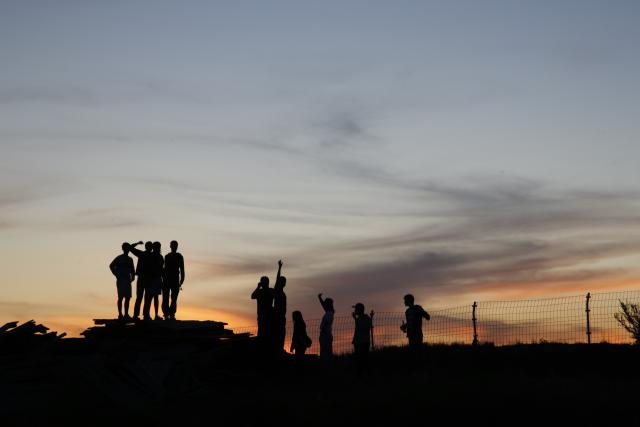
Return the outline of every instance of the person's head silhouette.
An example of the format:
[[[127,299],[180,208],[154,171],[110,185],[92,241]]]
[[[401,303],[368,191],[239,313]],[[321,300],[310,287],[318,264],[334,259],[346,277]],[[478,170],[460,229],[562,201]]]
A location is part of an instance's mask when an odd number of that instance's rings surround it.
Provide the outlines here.
[[[414,304],[414,297],[412,294],[408,294],[404,296],[404,302],[405,306],[410,307],[412,307]]]
[[[326,298],[324,301],[323,305],[325,309],[325,311],[335,312],[334,307],[334,302],[332,298]]]
[[[145,244],[145,249],[147,252],[151,252],[152,251],[153,243],[151,241],[147,241]]]
[[[279,277],[278,277],[274,286],[274,288],[279,289],[283,289],[286,285],[286,278],[285,276],[281,276]]]
[[[269,278],[266,276],[262,276],[260,279],[259,283],[259,287],[263,289],[265,289],[269,287]]]
[[[161,253],[161,243],[157,241],[155,242],[153,242],[152,247],[154,252],[157,253]]]
[[[129,255],[128,254],[130,250],[130,244],[126,242],[123,242],[121,248],[122,246],[122,250],[125,255]]]
[[[171,252],[175,253],[177,251],[178,247],[178,242],[176,240],[172,240],[170,243],[170,246]]]
[[[365,311],[365,307],[364,304],[360,303],[358,303],[353,306],[354,310],[354,314],[359,315],[363,315]]]
[[[292,319],[294,323],[302,322],[304,321],[303,318],[302,313],[299,311],[293,311],[292,314]]]

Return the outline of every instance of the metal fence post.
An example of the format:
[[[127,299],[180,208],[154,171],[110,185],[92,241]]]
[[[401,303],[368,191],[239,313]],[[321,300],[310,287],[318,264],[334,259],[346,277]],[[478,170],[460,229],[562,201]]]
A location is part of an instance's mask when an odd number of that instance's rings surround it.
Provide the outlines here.
[[[585,312],[586,314],[586,327],[587,343],[591,345],[591,336],[590,315],[590,302],[591,296],[589,291],[586,296]]]
[[[476,346],[478,344],[477,325],[476,310],[477,306],[477,302],[475,300],[472,306],[472,312],[473,332],[473,340],[472,345]]]

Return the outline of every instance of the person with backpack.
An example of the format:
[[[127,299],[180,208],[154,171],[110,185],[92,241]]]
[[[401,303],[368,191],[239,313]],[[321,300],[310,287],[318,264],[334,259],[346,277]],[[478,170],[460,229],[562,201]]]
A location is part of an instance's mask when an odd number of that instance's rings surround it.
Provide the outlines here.
[[[306,331],[306,324],[300,311],[295,311],[292,313],[293,329],[292,339],[290,347],[290,352],[294,353],[296,360],[300,362],[304,357],[306,350],[311,346],[312,342]]]

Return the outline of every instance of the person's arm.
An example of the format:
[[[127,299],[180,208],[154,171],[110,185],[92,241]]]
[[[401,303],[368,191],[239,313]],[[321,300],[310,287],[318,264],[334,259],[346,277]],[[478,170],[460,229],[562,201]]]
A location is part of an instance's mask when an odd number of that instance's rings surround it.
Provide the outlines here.
[[[430,320],[430,316],[428,312],[422,308],[422,317],[427,320],[429,321]]]
[[[324,301],[322,297],[322,293],[319,293],[318,295],[318,299],[320,303],[324,310],[325,309],[326,311]]]
[[[276,282],[281,276],[281,271],[283,263],[282,260],[279,260],[278,263],[278,268]]]
[[[182,255],[181,254],[179,258],[178,262],[179,261],[178,265],[180,274],[180,284],[181,286],[184,282],[185,278],[185,274],[184,259]]]
[[[130,257],[126,257],[128,258],[129,269],[129,273],[130,281],[133,281],[136,275],[135,270],[133,259],[130,258]]]
[[[116,269],[115,271],[116,263],[117,258],[116,258],[110,263],[109,268],[110,270],[115,277],[116,274]]]
[[[259,292],[260,288],[260,284],[258,284],[257,288],[253,291],[251,295],[251,299],[257,299],[258,297]]]
[[[142,251],[132,246],[130,248],[130,252],[136,256],[139,257],[145,252],[143,251]]]

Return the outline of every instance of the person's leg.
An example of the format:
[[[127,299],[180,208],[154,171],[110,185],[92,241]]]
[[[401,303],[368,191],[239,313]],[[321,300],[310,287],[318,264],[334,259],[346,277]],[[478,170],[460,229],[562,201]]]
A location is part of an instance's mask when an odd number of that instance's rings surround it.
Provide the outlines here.
[[[159,295],[155,294],[153,298],[154,298],[154,304],[155,318],[157,319],[159,318],[158,314],[159,310]]]
[[[354,344],[354,356],[353,356],[355,368],[355,372],[357,376],[360,376],[361,374],[362,369],[361,364],[362,364],[361,357],[361,352],[360,347],[358,344]]]
[[[144,302],[143,315],[145,320],[151,319],[150,318],[150,314],[151,302],[153,298],[151,290],[146,280],[144,282]]]
[[[144,298],[144,288],[143,284],[140,279],[139,276],[136,282],[136,299],[134,305],[134,318],[139,318],[141,306],[142,303]]]
[[[278,343],[277,341],[278,348],[280,351],[284,349],[284,346],[286,334],[286,319],[284,316],[279,319]]]
[[[120,296],[119,295],[117,301],[118,317],[119,319],[123,317],[122,312],[122,302],[123,298]]]
[[[177,301],[180,289],[179,283],[178,285],[171,286],[171,298],[170,309],[169,311],[172,318],[175,318],[175,315],[177,311]]]
[[[362,345],[362,372],[366,374],[367,373],[369,372],[369,361],[370,343],[369,343]]]
[[[165,283],[162,288],[162,302],[161,306],[163,315],[165,319],[168,319],[170,316],[169,302],[170,296],[170,289]]]
[[[125,318],[129,318],[129,311],[130,301],[130,297],[126,297],[128,298],[124,298],[124,306]]]

